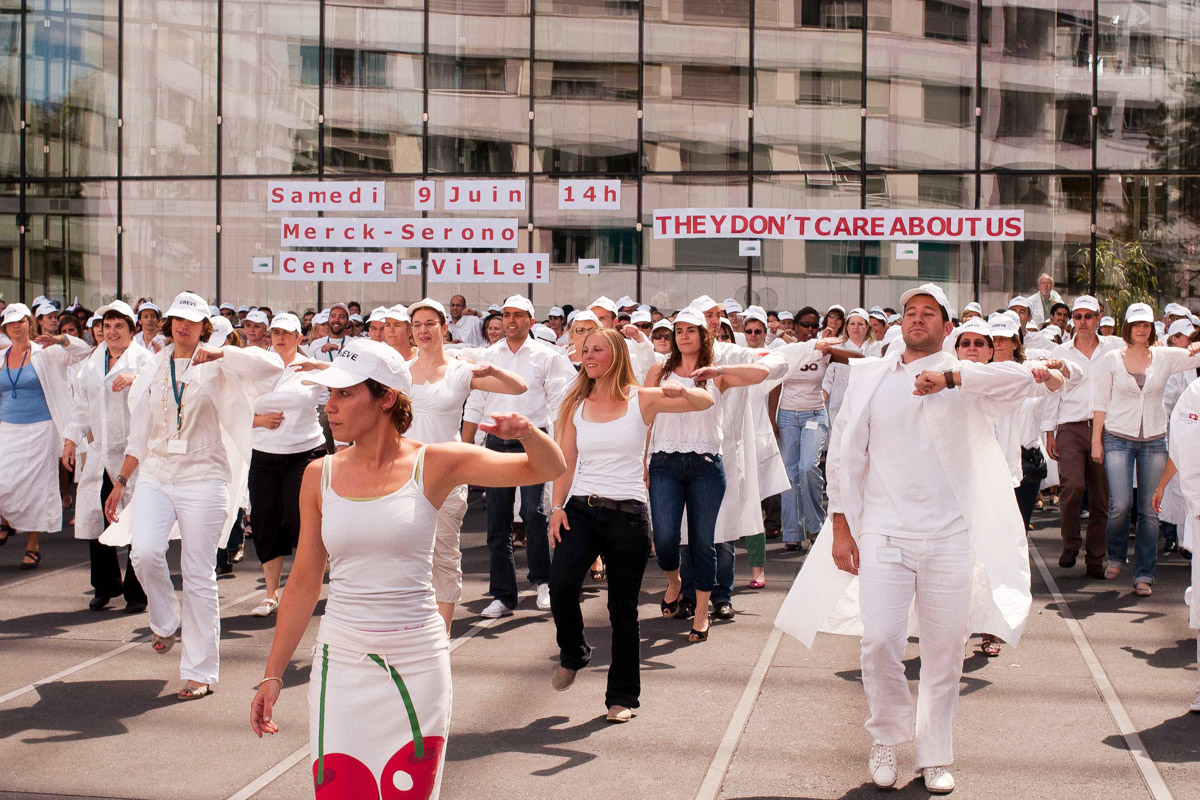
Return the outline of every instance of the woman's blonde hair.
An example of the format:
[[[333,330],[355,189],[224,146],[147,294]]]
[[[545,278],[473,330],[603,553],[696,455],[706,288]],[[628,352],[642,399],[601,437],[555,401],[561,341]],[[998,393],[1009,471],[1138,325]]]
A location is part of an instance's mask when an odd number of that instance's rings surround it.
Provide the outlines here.
[[[576,409],[591,393],[596,384],[609,379],[616,395],[623,400],[628,400],[631,395],[630,388],[639,386],[635,375],[624,338],[617,330],[606,328],[601,328],[589,333],[583,340],[584,345],[592,336],[600,336],[606,340],[613,353],[613,360],[608,370],[598,379],[593,379],[588,376],[585,368],[581,368],[574,383],[569,388],[560,407],[560,412],[556,425],[556,432],[564,431],[566,422],[572,418]]]

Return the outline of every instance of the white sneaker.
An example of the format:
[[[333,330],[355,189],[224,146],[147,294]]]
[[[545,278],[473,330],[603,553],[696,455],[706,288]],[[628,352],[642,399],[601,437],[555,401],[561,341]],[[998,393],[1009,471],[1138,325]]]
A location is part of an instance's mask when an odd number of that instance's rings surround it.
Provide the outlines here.
[[[279,603],[277,599],[267,598],[252,610],[252,615],[258,617],[266,617],[276,612],[278,608]]]
[[[925,788],[932,794],[948,794],[954,790],[955,784],[952,774],[943,766],[926,767],[921,771],[923,776]]]
[[[481,616],[485,618],[494,619],[513,615],[513,609],[509,607],[500,599],[496,599],[481,612]]]
[[[1200,713],[1200,687],[1198,687],[1197,692],[1195,698],[1188,709],[1192,712]]]
[[[872,747],[869,763],[869,772],[873,783],[880,788],[891,788],[895,786],[898,775],[896,754],[898,749],[893,745],[886,745],[875,743]]]
[[[551,609],[550,591],[548,584],[537,584],[537,609],[547,611]]]

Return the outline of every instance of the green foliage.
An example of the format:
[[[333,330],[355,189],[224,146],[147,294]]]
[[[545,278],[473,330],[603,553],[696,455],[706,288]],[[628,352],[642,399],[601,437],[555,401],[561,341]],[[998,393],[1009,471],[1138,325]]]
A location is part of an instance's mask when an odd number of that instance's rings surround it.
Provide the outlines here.
[[[1095,282],[1095,296],[1102,303],[1106,313],[1118,321],[1122,319],[1126,308],[1131,304],[1140,302],[1155,305],[1158,294],[1157,268],[1140,241],[1100,240],[1096,245]],[[1090,283],[1091,267],[1090,248],[1082,247],[1077,252],[1077,280],[1084,284]]]

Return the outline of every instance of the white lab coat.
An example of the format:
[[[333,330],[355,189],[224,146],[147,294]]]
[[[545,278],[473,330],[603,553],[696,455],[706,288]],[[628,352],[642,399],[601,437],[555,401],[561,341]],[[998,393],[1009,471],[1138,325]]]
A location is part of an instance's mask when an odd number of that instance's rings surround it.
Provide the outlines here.
[[[282,360],[277,354],[258,348],[243,348],[225,346],[220,348],[225,355],[219,360],[193,365],[189,368],[190,383],[203,389],[217,409],[221,427],[221,435],[230,469],[231,478],[226,506],[224,510],[225,520],[219,547],[224,548],[237,515],[247,481],[252,448],[253,401],[260,395],[272,390],[284,367]],[[148,407],[150,382],[164,361],[173,357],[174,345],[168,345],[145,366],[129,392],[131,420],[150,413]],[[102,544],[120,546],[129,544],[132,536],[133,514],[132,506],[101,535]],[[171,533],[171,538],[179,538],[178,524]]]
[[[68,368],[87,357],[93,350],[86,342],[68,335],[66,345],[54,345],[47,347],[30,341],[30,361],[42,387],[47,405],[56,431],[56,456],[61,453],[62,438],[71,421],[72,409],[70,382]],[[7,358],[8,346],[0,350],[0,365]]]
[[[76,472],[79,477],[75,530],[75,538],[91,540],[99,538],[105,526],[100,497],[105,471],[114,483],[122,468],[129,430],[129,387],[120,393],[112,391],[113,381],[121,374],[138,373],[154,359],[154,353],[145,347],[129,346],[106,374],[105,369],[107,347],[101,344],[83,364],[74,381],[75,404],[70,425],[63,437],[77,444]],[[124,494],[122,508],[128,503],[136,477],[135,471]],[[86,449],[86,458],[78,456]]]
[[[1178,478],[1187,509],[1186,516],[1180,535],[1180,545],[1194,554],[1200,545],[1200,381],[1193,381],[1179,398],[1172,413],[1169,428],[1169,454],[1178,471]],[[1200,555],[1192,558],[1192,585],[1189,626],[1200,630],[1200,592],[1197,588],[1197,579],[1200,575]]]
[[[995,419],[1012,413],[1029,392],[1034,381],[1027,366],[1014,363],[980,365],[960,362],[957,367],[963,377],[963,386],[926,397],[930,432],[939,456],[939,467],[946,472],[965,517],[976,556],[970,630],[990,632],[1015,645],[1019,639],[1031,605],[1030,578],[1026,534],[1012,488],[1009,467],[992,430]],[[776,618],[776,625],[811,648],[817,630],[850,635],[862,635],[857,578],[838,569],[832,558],[832,516],[831,512]],[[846,398],[833,431],[827,462],[830,509],[842,511],[856,540],[860,534],[868,460],[869,427],[866,415],[871,397],[886,371],[894,366],[904,352],[899,349],[882,358],[859,359],[853,363]]]
[[[1031,320],[1037,324],[1040,329],[1046,322],[1045,314],[1042,308],[1040,292],[1035,292],[1028,296],[1030,306]],[[1050,297],[1051,304],[1062,302],[1061,295],[1055,290],[1051,290]]]

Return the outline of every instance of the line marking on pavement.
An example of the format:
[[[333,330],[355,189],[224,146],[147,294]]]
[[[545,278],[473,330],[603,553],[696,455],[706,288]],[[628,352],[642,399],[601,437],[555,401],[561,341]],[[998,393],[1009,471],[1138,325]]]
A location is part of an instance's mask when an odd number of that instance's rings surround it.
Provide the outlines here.
[[[226,800],[248,800],[303,760],[310,754],[310,745],[306,744],[293,752],[231,796]],[[480,632],[492,627],[505,618],[495,618],[493,619],[481,619],[473,623],[450,642],[449,653],[452,653]],[[530,596],[531,592],[519,596],[518,607],[521,601]]]
[[[35,575],[0,585],[0,591],[8,590],[67,571],[86,566],[89,562],[82,562],[45,571],[40,571]]]
[[[1092,678],[1121,734],[1132,757],[1151,795],[1154,800],[1174,800],[1156,765],[1149,755],[1134,725],[1082,628],[1059,589],[1036,544],[1030,550],[1039,571],[1091,674]]]
[[[762,650],[700,788],[695,796],[696,800],[715,800],[719,795],[729,767],[759,695],[767,673],[782,639],[783,631],[773,626],[771,632]]]

